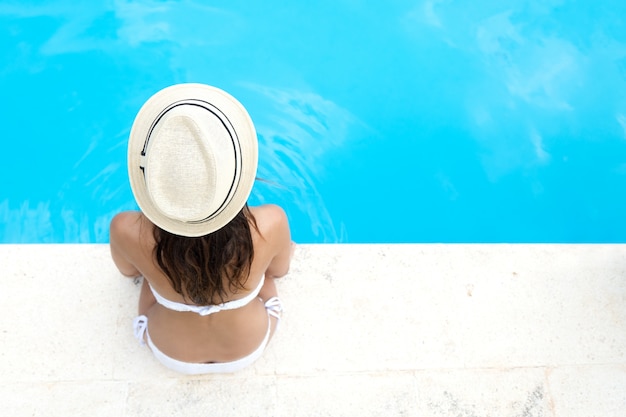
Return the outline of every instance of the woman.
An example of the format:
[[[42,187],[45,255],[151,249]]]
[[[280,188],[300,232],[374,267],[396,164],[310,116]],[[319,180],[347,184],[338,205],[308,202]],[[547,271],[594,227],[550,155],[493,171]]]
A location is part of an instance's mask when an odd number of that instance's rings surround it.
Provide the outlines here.
[[[282,310],[274,281],[287,273],[293,251],[288,222],[284,211],[274,204],[250,208],[245,204],[255,179],[258,153],[256,134],[250,117],[238,101],[221,90],[203,84],[179,84],[162,90],[149,99],[137,115],[129,138],[128,165],[131,187],[141,212],[121,212],[110,223],[110,245],[112,258],[122,274],[130,277],[143,276],[138,312],[139,316],[134,320],[135,333],[141,342],[145,341],[162,364],[176,371],[192,374],[236,371],[250,364],[260,356],[276,327]]]

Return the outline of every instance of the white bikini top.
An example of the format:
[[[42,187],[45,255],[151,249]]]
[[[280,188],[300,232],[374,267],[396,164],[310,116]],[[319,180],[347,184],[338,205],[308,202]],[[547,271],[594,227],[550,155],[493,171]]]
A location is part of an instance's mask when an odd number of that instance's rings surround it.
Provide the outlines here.
[[[169,300],[163,297],[154,290],[150,284],[149,286],[157,302],[161,305],[169,309],[181,312],[193,312],[203,316],[205,316],[225,310],[230,310],[240,308],[246,305],[257,297],[264,283],[264,277],[263,275],[256,289],[241,299],[238,299],[215,305],[200,306],[181,303]]]

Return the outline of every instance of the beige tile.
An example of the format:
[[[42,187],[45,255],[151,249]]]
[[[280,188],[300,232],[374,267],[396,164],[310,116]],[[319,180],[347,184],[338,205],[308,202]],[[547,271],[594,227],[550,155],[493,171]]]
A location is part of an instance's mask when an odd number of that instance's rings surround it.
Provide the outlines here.
[[[417,415],[428,417],[447,417],[451,416],[466,417],[530,417],[553,416],[550,395],[545,378],[546,370],[542,368],[520,368],[516,369],[458,370],[423,371],[415,373],[418,396],[416,404]]]
[[[619,365],[566,366],[556,368],[551,371],[548,378],[551,394],[554,399],[555,416],[560,417],[621,417],[625,415],[626,409],[626,365]]]
[[[134,382],[130,383],[125,416],[129,417],[214,416],[267,416],[274,415],[276,382],[274,377],[243,378],[230,375],[217,375],[198,379],[190,377],[168,378],[159,378],[148,381]]]
[[[297,262],[307,262],[305,267],[297,265],[280,289],[287,307],[282,330],[288,334],[294,346],[278,345],[276,349],[281,359],[278,365],[278,373],[308,373],[326,370],[340,372],[394,369],[407,369],[462,365],[460,347],[455,341],[456,323],[450,320],[446,302],[440,294],[445,294],[446,283],[418,277],[413,264],[407,262],[405,257],[390,255],[390,248],[361,245],[347,245],[334,249],[328,246],[307,248],[311,252]],[[419,258],[419,250],[400,247],[402,254]],[[300,355],[289,354],[295,348]]]
[[[0,302],[7,313],[0,317],[0,342],[3,358],[2,381],[51,381],[84,378],[102,379],[111,376],[111,335],[115,332],[116,324],[112,311],[117,308],[115,283],[104,278],[112,271],[111,266],[104,256],[103,245],[38,245],[34,246],[10,246],[0,248],[3,260],[8,266],[8,279],[3,279],[4,289],[0,296]]]
[[[419,369],[445,367],[543,366],[555,363],[606,362],[623,360],[626,339],[626,286],[620,278],[625,263],[623,246],[501,245],[346,245],[334,250],[328,246],[308,248],[300,262],[307,262],[305,267],[298,266],[285,281],[283,295],[287,304],[292,300],[299,300],[287,313],[284,326],[308,361],[289,355],[286,346],[280,354],[279,372],[314,372],[318,370],[354,371],[378,369]],[[304,293],[318,297],[302,297]]]
[[[336,417],[369,416],[419,416],[416,412],[416,405],[417,397],[415,387],[415,380],[412,374],[405,373],[387,374],[362,374],[340,375],[328,373],[311,376],[290,376],[278,377],[276,383],[277,400],[275,416],[281,417],[330,416]]]
[[[489,250],[480,267],[468,268],[467,262],[455,261],[460,266],[465,264],[468,292],[472,293],[461,302],[449,305],[457,315],[463,331],[460,339],[464,347],[466,367],[537,366],[577,363],[609,363],[624,360],[626,352],[626,284],[620,271],[624,271],[624,247],[591,246],[526,246]]]
[[[333,247],[310,247],[292,275],[285,280],[285,303],[296,300],[285,320],[287,331],[295,337],[299,348],[310,361],[305,363],[283,351],[280,371],[314,372],[318,370],[357,371],[367,369],[417,369],[447,367],[543,366],[558,363],[603,363],[624,360],[626,340],[626,282],[621,278],[626,268],[625,248],[620,245],[350,245]]]
[[[97,381],[52,381],[36,383],[26,382],[0,383],[0,401],[2,405],[2,415],[14,417],[38,416],[47,417],[61,417],[89,415],[95,417],[123,416],[125,411],[125,405],[127,394],[127,384],[123,382]]]

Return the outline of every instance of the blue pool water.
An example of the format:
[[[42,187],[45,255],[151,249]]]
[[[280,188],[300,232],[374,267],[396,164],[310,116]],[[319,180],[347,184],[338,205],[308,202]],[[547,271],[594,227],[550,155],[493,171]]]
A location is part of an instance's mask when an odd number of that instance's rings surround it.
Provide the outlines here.
[[[626,242],[626,3],[622,0],[540,0],[484,1],[427,0],[372,2],[349,0],[233,2],[130,0],[84,2],[52,1],[4,1],[0,3],[0,181],[0,242],[108,242],[108,222],[117,211],[136,208],[126,177],[126,142],[132,120],[143,102],[157,90],[177,82],[204,82],[232,92],[247,107],[258,128],[260,146],[259,176],[274,184],[258,183],[250,203],[276,202],[286,208],[291,220],[294,238],[298,242]]]

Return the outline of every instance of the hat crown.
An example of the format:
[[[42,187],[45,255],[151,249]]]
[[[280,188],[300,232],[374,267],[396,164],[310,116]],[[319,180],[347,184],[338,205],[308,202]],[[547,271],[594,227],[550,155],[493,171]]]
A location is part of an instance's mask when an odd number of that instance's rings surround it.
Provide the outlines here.
[[[145,167],[146,187],[156,208],[167,217],[181,221],[194,222],[209,218],[228,200],[236,174],[236,156],[230,133],[216,114],[203,107],[190,104],[184,104],[173,108],[163,115],[154,128],[146,149]],[[231,181],[217,181],[218,172],[223,179],[231,178]]]

